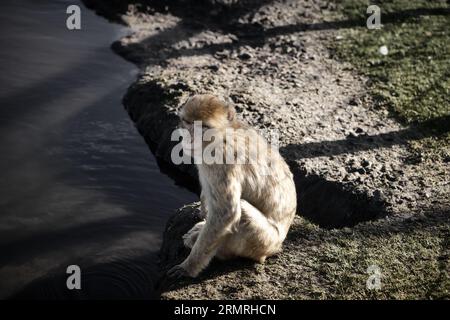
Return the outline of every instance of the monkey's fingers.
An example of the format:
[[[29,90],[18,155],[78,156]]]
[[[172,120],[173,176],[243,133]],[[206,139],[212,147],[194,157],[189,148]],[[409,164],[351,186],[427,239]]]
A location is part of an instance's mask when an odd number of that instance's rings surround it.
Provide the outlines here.
[[[188,274],[186,270],[182,267],[179,265],[177,265],[173,267],[167,272],[167,276],[170,278],[174,279],[178,279],[184,277],[188,277]]]

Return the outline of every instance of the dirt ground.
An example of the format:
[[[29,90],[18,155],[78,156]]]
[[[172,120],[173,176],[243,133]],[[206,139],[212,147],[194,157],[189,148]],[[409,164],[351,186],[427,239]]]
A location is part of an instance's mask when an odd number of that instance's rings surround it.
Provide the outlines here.
[[[299,205],[298,216],[289,234],[282,253],[260,265],[241,260],[222,263],[216,261],[197,279],[169,285],[162,278],[160,288],[163,299],[241,299],[245,298],[286,299],[372,298],[393,299],[450,298],[449,262],[450,206],[449,166],[447,162],[422,160],[410,150],[410,142],[424,137],[414,126],[402,126],[368,94],[367,85],[370,80],[358,74],[352,65],[337,60],[330,50],[330,43],[338,38],[339,24],[329,23],[335,16],[335,6],[326,0],[274,1],[236,1],[199,2],[195,5],[188,1],[158,2],[151,7],[139,6],[127,7],[124,1],[114,1],[107,5],[94,7],[99,13],[128,24],[134,32],[113,44],[113,50],[141,67],[141,73],[124,98],[124,104],[140,132],[160,159],[170,161],[170,135],[177,122],[175,112],[189,95],[208,92],[231,99],[235,103],[240,117],[257,128],[278,130],[281,153],[289,163],[295,175]],[[199,219],[195,203],[183,208],[169,220],[161,253],[161,272],[183,259],[188,252],[181,246],[181,235]],[[373,288],[366,282],[374,277],[371,270],[379,270],[380,287]],[[178,169],[195,177],[195,168],[185,166]]]

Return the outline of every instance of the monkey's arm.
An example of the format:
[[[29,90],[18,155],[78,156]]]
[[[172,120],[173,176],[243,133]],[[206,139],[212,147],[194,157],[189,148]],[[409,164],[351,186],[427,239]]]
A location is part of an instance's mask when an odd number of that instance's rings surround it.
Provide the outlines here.
[[[189,255],[184,262],[169,271],[169,276],[174,276],[178,275],[184,271],[188,275],[195,278],[209,263],[226,236],[231,230],[235,223],[239,221],[241,213],[240,202],[241,191],[240,186],[236,181],[221,181],[216,184],[219,187],[211,187],[208,199],[207,206],[209,213],[206,222],[199,235]]]
[[[200,209],[204,218],[206,218],[208,213],[206,203],[206,198],[203,191],[202,190],[200,197]]]

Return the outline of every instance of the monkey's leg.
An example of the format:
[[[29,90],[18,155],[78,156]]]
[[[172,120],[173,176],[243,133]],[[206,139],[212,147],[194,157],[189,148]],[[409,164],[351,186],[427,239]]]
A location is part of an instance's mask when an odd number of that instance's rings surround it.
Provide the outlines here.
[[[205,223],[205,221],[200,221],[191,228],[187,233],[183,235],[183,242],[186,248],[192,248],[194,245],[197,239],[199,234]]]
[[[223,174],[215,174],[208,177],[212,179],[215,178],[219,181],[211,180],[205,186],[208,191],[209,197],[206,197],[206,206],[208,211],[208,215],[205,223],[200,232],[196,241],[190,252],[189,256],[181,263],[170,269],[167,273],[168,276],[173,278],[183,276],[196,277],[209,263],[216,253],[218,248],[222,246],[227,237],[232,231],[233,227],[239,223],[241,214],[240,202],[241,186],[235,175],[223,172]],[[228,168],[221,166],[222,170]]]
[[[265,261],[266,257],[270,256],[280,251],[282,240],[278,229],[276,225],[268,220],[264,214],[245,200],[241,200],[241,218],[236,231],[229,235],[224,243],[217,252],[216,256],[221,259],[225,259],[238,256],[252,259],[262,263]]]

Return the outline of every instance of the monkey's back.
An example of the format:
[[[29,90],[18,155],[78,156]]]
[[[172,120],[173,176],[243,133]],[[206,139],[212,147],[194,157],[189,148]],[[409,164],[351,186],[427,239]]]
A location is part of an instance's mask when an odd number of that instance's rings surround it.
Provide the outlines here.
[[[245,164],[237,165],[236,168],[241,179],[242,191],[241,198],[247,201],[262,212],[268,218],[287,227],[291,224],[296,211],[297,201],[297,196],[293,176],[287,164],[278,151],[267,143],[265,139],[258,134],[254,129],[251,135],[255,135],[255,139],[258,139],[258,143],[264,144],[267,148],[266,159],[263,161],[251,161]]]

